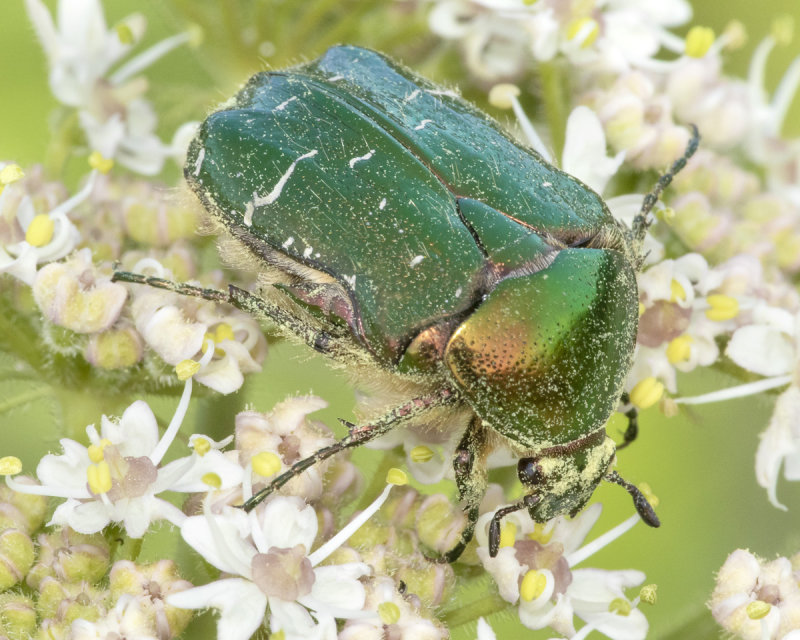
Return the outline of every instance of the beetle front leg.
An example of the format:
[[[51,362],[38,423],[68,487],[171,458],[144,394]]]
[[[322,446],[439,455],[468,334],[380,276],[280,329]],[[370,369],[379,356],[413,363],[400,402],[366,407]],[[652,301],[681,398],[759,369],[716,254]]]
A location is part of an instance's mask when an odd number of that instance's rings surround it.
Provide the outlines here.
[[[385,434],[403,422],[417,417],[432,409],[457,402],[459,398],[452,390],[445,388],[432,394],[413,399],[396,407],[376,420],[365,425],[352,425],[348,423],[349,431],[348,435],[336,442],[295,463],[287,470],[272,480],[270,484],[245,501],[241,506],[245,511],[250,512],[269,495],[282,487],[295,477],[315,464],[349,448],[359,446]]]
[[[628,420],[628,425],[623,436],[623,442],[615,446],[617,450],[623,449],[637,439],[639,429],[638,422],[638,409],[632,405],[629,409],[623,413]],[[623,393],[620,400],[623,404],[627,405],[630,402],[628,393]]]
[[[317,330],[305,324],[279,306],[245,290],[233,285],[228,285],[228,291],[204,288],[186,283],[180,283],[165,279],[141,274],[115,270],[112,275],[112,282],[120,281],[145,285],[170,291],[187,296],[199,298],[219,303],[226,303],[246,313],[272,321],[281,331],[298,339],[317,351],[334,357],[345,349],[339,338],[331,333],[321,330]]]

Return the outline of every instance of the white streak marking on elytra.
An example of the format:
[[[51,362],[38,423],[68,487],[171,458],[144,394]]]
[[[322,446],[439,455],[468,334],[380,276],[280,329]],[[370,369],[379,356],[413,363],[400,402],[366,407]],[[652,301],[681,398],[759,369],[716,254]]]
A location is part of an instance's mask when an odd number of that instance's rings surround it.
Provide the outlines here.
[[[349,160],[349,165],[352,169],[357,162],[369,160],[374,154],[376,150],[372,149],[366,154],[362,156],[353,158]]]
[[[414,126],[414,130],[421,130],[425,128],[426,124],[434,122],[432,120],[428,119],[423,119],[420,124],[415,127]]]
[[[409,102],[414,99],[420,94],[420,90],[419,89],[415,89],[412,93],[405,97],[403,101],[405,102]]]
[[[328,81],[333,82],[338,81],[344,79],[344,76],[342,75],[335,75],[328,78],[327,79]]]
[[[542,185],[542,187],[551,187],[552,185],[552,183],[550,182],[543,182]]]
[[[455,295],[456,299],[457,298],[461,296],[462,292],[462,288],[460,287],[456,290]]]
[[[382,210],[384,209],[387,203],[387,202],[386,198],[383,198],[380,203],[379,205],[379,209]]]
[[[426,90],[427,93],[434,96],[445,96],[449,97],[458,98],[459,96],[457,93],[451,90]]]
[[[199,175],[204,158],[205,154],[205,148],[201,148],[200,152],[198,154],[195,164],[193,175],[197,176]]]
[[[262,197],[254,194],[253,204],[257,206],[271,205],[280,196],[283,189],[294,170],[298,162],[304,159],[314,157],[319,152],[316,148],[293,161],[289,167],[277,183],[270,193]]]
[[[294,238],[295,237],[291,236],[282,244],[283,249],[288,249],[294,242]]]
[[[349,284],[351,288],[355,289],[356,280],[356,276],[355,274],[351,276],[343,275],[343,279]]]
[[[425,256],[421,255],[416,255],[410,262],[408,266],[412,268],[416,266],[423,260],[424,260]]]
[[[288,99],[277,106],[271,111],[276,112],[284,110],[292,101],[299,99],[296,97],[298,96],[293,96]]]
[[[312,255],[313,251],[313,247],[309,246],[304,250],[303,255],[304,258],[308,258]]]
[[[243,220],[244,224],[248,227],[252,226],[252,220],[254,212],[254,206],[253,202],[247,202],[245,208],[245,212]]]

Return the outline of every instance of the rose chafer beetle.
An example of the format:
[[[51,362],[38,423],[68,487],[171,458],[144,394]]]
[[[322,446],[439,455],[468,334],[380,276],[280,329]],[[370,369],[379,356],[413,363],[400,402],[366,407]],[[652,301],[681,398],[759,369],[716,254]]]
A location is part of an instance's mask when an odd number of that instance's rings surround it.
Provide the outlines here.
[[[279,330],[353,369],[390,378],[409,398],[366,425],[352,425],[346,438],[295,464],[244,504],[246,510],[320,459],[380,436],[398,425],[461,416],[466,426],[454,457],[455,478],[468,520],[461,543],[444,557],[454,561],[470,539],[487,482],[486,459],[492,449],[503,443],[519,456],[518,475],[528,494],[519,502],[498,511],[490,525],[490,554],[497,554],[501,517],[515,510],[526,508],[536,522],[580,511],[602,479],[624,485],[646,523],[658,527],[658,518],[642,494],[611,470],[616,447],[603,426],[618,405],[634,349],[638,318],[637,276],[648,215],[658,196],[697,147],[697,132],[686,153],[648,195],[631,231],[614,219],[599,195],[511,138],[495,121],[458,97],[375,52],[344,45],[330,49],[320,59],[291,69],[256,74],[234,98],[206,119],[190,147],[185,174],[191,188],[228,237],[226,258],[259,272],[258,295],[232,286],[223,293],[119,272],[116,279],[143,282],[230,303],[273,321]],[[624,443],[635,437],[635,415]]]

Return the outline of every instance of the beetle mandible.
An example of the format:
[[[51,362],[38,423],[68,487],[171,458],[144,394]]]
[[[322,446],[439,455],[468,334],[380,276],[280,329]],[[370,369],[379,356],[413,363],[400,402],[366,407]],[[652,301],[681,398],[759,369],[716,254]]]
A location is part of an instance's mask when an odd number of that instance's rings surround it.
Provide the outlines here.
[[[632,495],[638,512],[650,526],[660,525],[645,496],[611,470],[616,447],[603,426],[618,405],[633,356],[638,320],[637,270],[641,267],[647,216],[660,194],[697,148],[697,131],[683,157],[659,180],[630,229],[613,218],[600,196],[510,137],[495,121],[454,94],[437,86],[374,51],[351,46],[332,47],[318,60],[282,71],[259,73],[232,99],[205,120],[190,147],[184,174],[191,188],[236,248],[232,253],[259,272],[258,295],[233,286],[225,293],[119,272],[115,278],[146,283],[225,302],[273,321],[280,331],[347,366],[386,373],[410,392],[407,400],[365,425],[352,425],[346,438],[295,464],[244,504],[246,510],[319,460],[387,433],[392,428],[456,409],[469,417],[454,458],[455,479],[468,521],[459,544],[442,558],[455,561],[471,537],[487,482],[486,457],[501,442],[519,456],[518,476],[528,492],[522,500],[497,512],[489,525],[490,554],[497,553],[501,517],[523,508],[539,523],[583,508],[602,479],[620,484]],[[634,415],[623,446],[636,436]]]

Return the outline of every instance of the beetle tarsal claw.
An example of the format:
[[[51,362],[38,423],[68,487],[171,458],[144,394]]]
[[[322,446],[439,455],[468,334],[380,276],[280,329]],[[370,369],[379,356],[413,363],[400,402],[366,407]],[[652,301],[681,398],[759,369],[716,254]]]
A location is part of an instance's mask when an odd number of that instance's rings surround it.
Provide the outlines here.
[[[626,489],[633,499],[636,510],[644,522],[650,526],[655,528],[660,527],[660,520],[652,506],[642,492],[634,485],[624,480],[616,471],[613,471],[604,477],[605,480],[619,485]]]

